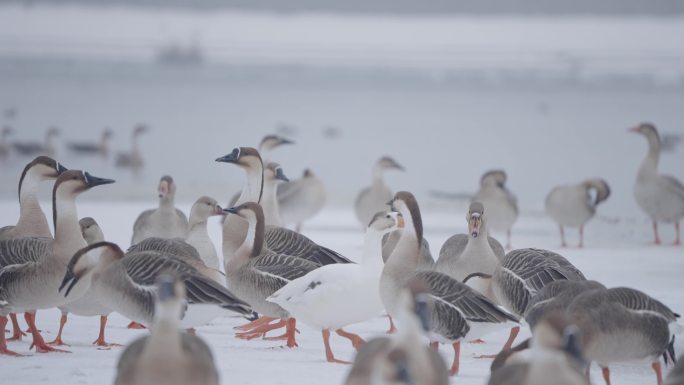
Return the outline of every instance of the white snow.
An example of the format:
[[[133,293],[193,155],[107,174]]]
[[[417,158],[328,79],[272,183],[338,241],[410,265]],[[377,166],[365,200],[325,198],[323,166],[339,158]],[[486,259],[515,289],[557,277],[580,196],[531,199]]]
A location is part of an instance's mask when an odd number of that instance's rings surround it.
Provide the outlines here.
[[[589,278],[598,280],[609,286],[628,286],[640,289],[657,298],[680,313],[684,310],[684,286],[680,276],[684,269],[684,251],[667,245],[660,247],[649,245],[650,229],[647,223],[617,219],[611,222],[600,220],[591,221],[586,230],[586,249],[558,249],[559,240],[555,227],[548,218],[527,215],[521,218],[514,228],[513,241],[515,247],[538,247],[556,250],[576,264]],[[257,340],[243,341],[236,339],[232,327],[244,322],[238,318],[224,318],[198,329],[198,334],[210,343],[221,373],[221,381],[225,384],[341,384],[348,370],[347,366],[326,363],[320,333],[299,324],[298,348],[287,349],[281,343]],[[21,358],[0,357],[0,369],[4,384],[40,384],[44,383],[95,384],[110,383],[113,379],[117,358],[123,348],[100,350],[90,344],[97,336],[99,319],[71,316],[64,333],[64,341],[70,344],[71,354],[39,354],[28,351],[30,339],[10,344],[10,348],[32,356]],[[304,232],[313,239],[354,259],[360,258],[363,237],[350,210],[326,210],[305,227]],[[133,221],[139,212],[156,203],[84,202],[78,204],[80,217],[93,215],[100,223],[107,238],[125,247],[129,244]],[[464,344],[462,348],[461,373],[450,381],[456,385],[486,384],[491,359],[474,359],[474,355],[496,353],[507,337],[507,331],[485,337],[484,345]],[[464,231],[463,208],[447,207],[424,213],[425,233],[435,255],[450,234]],[[648,363],[613,365],[613,383],[617,385],[630,384],[655,384],[655,378]],[[146,332],[125,329],[128,321],[117,315],[112,315],[107,330],[107,341],[126,344]],[[351,326],[349,330],[360,333],[364,339],[383,334],[388,325],[387,319],[379,317],[368,322]],[[38,311],[37,321],[46,339],[53,338],[57,330],[59,314],[56,310]],[[1,224],[11,223],[19,213],[15,201],[0,202]],[[339,359],[353,359],[354,353],[349,343],[335,336],[332,340],[334,350]],[[210,222],[210,233],[218,247],[220,234],[216,220]],[[664,226],[662,236],[667,243],[673,239],[672,229]],[[452,358],[452,350],[442,345],[441,351],[448,363]],[[596,384],[602,382],[595,366],[592,372]],[[569,233],[569,243],[576,241],[576,234]],[[522,332],[518,342],[530,334],[526,331]],[[676,348],[680,352],[684,345],[678,341]],[[180,205],[187,212],[190,203]]]

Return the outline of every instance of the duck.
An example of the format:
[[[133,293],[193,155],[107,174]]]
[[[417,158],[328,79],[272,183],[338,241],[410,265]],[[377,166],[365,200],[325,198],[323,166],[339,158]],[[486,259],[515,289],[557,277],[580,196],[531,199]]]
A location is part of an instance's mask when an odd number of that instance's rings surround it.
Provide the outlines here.
[[[113,135],[113,131],[109,128],[105,128],[102,133],[99,142],[71,142],[67,143],[67,148],[72,152],[81,155],[98,155],[106,159],[109,155],[109,141]]]
[[[46,130],[44,142],[43,143],[37,142],[14,142],[13,147],[14,151],[21,155],[26,156],[46,155],[54,158],[56,153],[56,148],[53,140],[60,134],[59,128],[52,126]]]
[[[383,178],[384,172],[390,170],[395,170],[404,171],[404,168],[392,158],[388,156],[382,156],[375,164],[372,170],[372,181],[371,185],[362,189],[358,194],[355,200],[354,207],[355,213],[358,220],[365,228],[377,212],[387,209],[387,202],[392,198],[393,194],[389,187],[386,184]]]
[[[321,266],[308,260],[273,251],[266,247],[265,240],[265,223],[263,210],[257,202],[247,202],[225,210],[246,220],[248,224],[248,231],[242,246],[235,253],[232,257],[226,260],[226,272],[228,288],[244,301],[250,304],[254,310],[262,316],[258,323],[252,325],[250,330],[237,335],[241,338],[249,339],[264,335],[267,332],[285,326],[287,332],[282,336],[268,339],[286,339],[288,347],[292,348],[298,346],[295,339],[296,319],[290,315],[288,311],[275,303],[267,301],[270,296],[290,282],[314,270]],[[269,323],[276,319],[281,319],[275,324]]]
[[[33,345],[38,352],[61,351],[47,345],[36,327],[34,309],[45,309],[63,305],[84,295],[89,287],[89,279],[73,287],[74,295],[69,301],[59,294],[57,290],[62,276],[67,267],[71,255],[86,244],[80,232],[75,201],[78,195],[97,186],[113,183],[111,179],[100,178],[79,170],[70,170],[62,173],[57,179],[53,188],[53,216],[55,232],[55,239],[30,237],[4,241],[0,241],[0,260],[14,260],[20,262],[0,268],[0,329],[4,330],[8,313],[24,311],[25,318],[33,337]],[[0,354],[13,355],[19,354],[7,349],[4,333],[0,333]]]
[[[312,218],[322,210],[325,204],[326,198],[326,190],[324,182],[310,169],[308,168],[303,171],[302,177],[283,184],[279,187],[277,193],[281,217],[283,221],[286,225],[294,224],[296,232],[301,232],[304,222]]]
[[[179,238],[184,239],[187,237],[189,229],[188,219],[182,211],[176,208],[174,204],[176,189],[176,185],[172,177],[168,175],[163,175],[158,185],[159,203],[159,207],[155,209],[146,210],[139,215],[134,224],[131,244],[134,245],[149,237],[170,238]]]
[[[65,298],[69,298],[75,286],[84,279],[91,280],[90,290],[98,299],[102,305],[113,310],[138,323],[145,325],[152,325],[155,316],[154,297],[154,282],[161,275],[170,273],[178,275],[183,281],[187,291],[187,309],[179,323],[182,328],[192,328],[203,325],[219,316],[236,314],[252,317],[252,311],[249,305],[239,299],[222,285],[204,276],[191,265],[174,256],[152,251],[141,251],[124,253],[118,245],[104,241],[89,245],[77,251],[70,260],[68,268],[61,281],[58,291]],[[100,254],[98,258],[86,257],[91,252]]]
[[[360,348],[344,383],[344,385],[397,384],[447,385],[449,381],[449,373],[446,365],[440,354],[422,343],[430,329],[429,296],[419,282],[415,282],[402,292],[399,301],[400,306],[397,319],[401,327],[400,331],[389,337],[377,337],[370,340]]]
[[[568,247],[565,240],[564,227],[579,227],[579,240],[578,247],[582,248],[584,244],[584,226],[590,219],[594,217],[597,209],[597,205],[607,200],[610,195],[610,188],[607,182],[600,178],[594,178],[585,180],[579,183],[556,186],[548,194],[545,201],[545,205],[546,211],[549,215],[558,225],[560,230],[561,242],[561,247]],[[595,191],[595,196],[593,199],[590,191]]]
[[[185,289],[181,280],[174,276],[164,274],[157,278],[154,298],[155,316],[148,335],[137,339],[127,346],[120,356],[117,365],[115,385],[143,385],[156,384],[179,385],[219,385],[219,374],[210,348],[204,340],[192,334],[179,332],[179,319],[184,311],[185,297]]]
[[[641,208],[652,220],[655,244],[661,244],[658,229],[658,222],[674,223],[676,235],[674,245],[681,246],[680,221],[684,215],[684,186],[681,181],[670,175],[658,173],[658,165],[661,151],[663,147],[663,142],[655,126],[650,123],[642,123],[628,130],[643,136],[647,139],[649,148],[648,152],[641,164],[634,186],[634,193],[637,203]]]
[[[680,317],[663,303],[638,290],[626,287],[600,288],[583,292],[572,301],[567,310],[570,320],[582,331],[582,344],[584,354],[588,360],[597,362],[602,369],[603,377],[607,385],[610,385],[610,371],[609,367],[611,363],[637,360],[649,360],[656,375],[657,385],[663,385],[662,369],[659,357],[664,356],[674,361],[673,351],[674,335],[681,333],[684,329],[676,320]]]
[[[389,315],[396,319],[398,308],[398,293],[413,280],[421,281],[426,286],[431,305],[431,319],[430,336],[431,344],[436,350],[439,342],[452,344],[454,351],[454,357],[450,370],[450,375],[456,375],[459,370],[460,342],[464,339],[474,340],[491,332],[518,324],[518,318],[498,306],[488,298],[446,274],[436,271],[417,269],[420,252],[420,241],[423,236],[422,219],[417,201],[411,192],[401,191],[396,193],[392,200],[392,209],[402,214],[405,224],[402,236],[390,257],[384,265],[380,281],[380,293],[383,304]]]
[[[480,181],[480,188],[473,197],[473,201],[481,202],[488,209],[489,225],[492,230],[499,232],[505,232],[507,238],[506,249],[511,249],[511,229],[518,216],[518,212],[517,197],[506,187],[507,175],[505,171],[497,169],[488,171],[483,174]]]
[[[384,309],[379,294],[379,280],[383,265],[381,250],[381,242],[383,235],[404,224],[398,213],[378,212],[369,223],[364,240],[363,253],[360,264],[332,264],[320,267],[299,278],[291,281],[266,299],[277,304],[286,310],[299,321],[322,333],[327,362],[349,364],[351,363],[335,358],[329,343],[331,329],[342,337],[350,340],[356,349],[364,342],[360,336],[342,330],[344,326],[368,320],[381,314]]]
[[[144,160],[138,144],[139,137],[150,130],[146,125],[141,124],[134,127],[131,138],[131,152],[121,152],[116,155],[115,165],[120,168],[128,168],[136,172],[137,172],[144,167]]]
[[[0,160],[3,160],[9,156],[11,148],[7,141],[7,137],[11,135],[15,131],[9,126],[3,126],[0,132]]]

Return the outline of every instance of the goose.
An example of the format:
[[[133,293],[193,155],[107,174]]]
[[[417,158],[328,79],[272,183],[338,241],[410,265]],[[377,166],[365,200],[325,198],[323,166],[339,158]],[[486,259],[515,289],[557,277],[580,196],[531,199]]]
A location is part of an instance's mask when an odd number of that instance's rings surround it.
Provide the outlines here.
[[[272,226],[281,227],[284,225],[280,215],[279,205],[277,197],[277,190],[280,185],[289,181],[279,164],[273,162],[269,162],[264,165],[263,184],[263,190],[261,202],[262,209],[264,210],[265,222],[267,226]]]
[[[665,385],[684,385],[684,360],[681,356],[677,361],[675,366],[668,375],[665,381]]]
[[[40,237],[51,238],[52,236],[47,219],[40,206],[37,194],[39,186],[42,181],[54,180],[62,173],[67,170],[63,165],[51,158],[46,156],[39,156],[26,165],[21,175],[18,186],[18,190],[20,209],[20,216],[16,225],[12,226],[7,226],[0,228],[0,240],[6,240],[27,237]]]
[[[87,291],[84,295],[74,301],[58,307],[61,313],[58,333],[55,339],[47,344],[53,346],[62,346],[66,345],[62,339],[63,330],[68,320],[68,314],[71,313],[81,316],[100,316],[100,329],[98,337],[92,344],[102,347],[122,346],[118,344],[106,342],[105,335],[105,330],[109,315],[112,310],[102,305],[97,296],[93,291]],[[98,223],[91,217],[83,217],[79,222],[82,236],[88,245],[104,241],[104,234]]]
[[[99,142],[71,142],[67,143],[67,146],[70,151],[82,155],[99,155],[106,159],[109,155],[109,142],[113,134],[112,130],[108,128],[105,128],[102,133]]]
[[[531,330],[535,330],[536,326],[545,315],[552,313],[565,312],[570,304],[579,294],[589,290],[599,289],[600,288],[605,289],[604,285],[596,281],[590,280],[570,281],[572,280],[560,280],[549,283],[536,293],[530,300],[525,311],[524,317]]]
[[[205,196],[201,196],[193,205],[190,211],[189,226],[189,230],[186,242],[195,248],[203,262],[209,267],[218,270],[220,269],[220,264],[215,247],[209,236],[207,228],[207,222],[210,216],[222,215],[223,212],[221,207],[215,199]]]
[[[326,198],[326,190],[323,181],[316,176],[310,169],[305,169],[301,178],[293,180],[284,184],[278,188],[278,200],[282,220],[287,225],[294,224],[297,232],[301,232],[303,224],[303,222],[313,217],[323,209]]]
[[[46,309],[65,304],[80,297],[89,289],[89,279],[74,288],[74,297],[68,300],[57,293],[61,277],[66,269],[71,255],[86,244],[80,232],[75,200],[78,195],[96,186],[114,183],[111,179],[99,178],[78,170],[70,170],[62,173],[57,179],[53,188],[53,217],[55,232],[55,239],[30,237],[4,241],[0,241],[0,260],[15,260],[15,264],[8,265],[0,269],[0,329],[4,329],[7,322],[6,315],[11,312],[25,311],[25,317],[33,337],[33,344],[38,352],[59,351],[46,344],[35,325],[35,314],[30,311],[36,309]],[[0,353],[12,355],[18,354],[7,349],[3,332],[0,336]]]
[[[354,206],[356,216],[362,226],[366,226],[377,212],[385,210],[387,206],[387,202],[392,199],[393,193],[384,182],[383,175],[386,170],[399,170],[403,172],[404,168],[392,158],[388,156],[384,156],[377,161],[372,170],[372,182],[370,186],[362,189],[358,194],[355,201]]]
[[[266,332],[286,325],[286,333],[282,338],[287,338],[287,346],[291,348],[297,346],[295,339],[296,319],[280,306],[266,299],[288,283],[321,266],[307,260],[272,251],[265,247],[265,222],[262,208],[256,202],[248,202],[225,210],[239,216],[248,222],[248,231],[243,244],[232,257],[226,260],[226,274],[229,289],[235,293],[238,297],[251,305],[253,309],[263,316],[260,323],[247,332],[237,335],[241,338],[250,339],[262,335]],[[276,318],[282,320],[274,325],[269,323]]]
[[[187,218],[183,212],[175,207],[174,202],[176,190],[176,184],[171,176],[166,175],[161,178],[158,186],[159,202],[159,207],[155,209],[146,210],[139,215],[134,224],[131,244],[135,245],[140,242],[149,237],[172,238],[178,238],[185,239],[188,234],[188,222]]]
[[[638,126],[632,128],[628,131],[645,136],[648,142],[649,150],[640,167],[634,186],[634,194],[638,204],[652,220],[655,240],[655,244],[661,244],[658,229],[658,222],[675,223],[676,236],[675,245],[681,245],[680,228],[680,221],[684,215],[684,185],[673,176],[658,173],[658,164],[661,150],[664,144],[654,125],[649,123],[643,123]]]
[[[589,381],[583,372],[585,365],[580,346],[581,333],[576,326],[568,323],[567,318],[561,315],[553,313],[543,317],[534,333],[525,358],[521,352],[512,353],[507,350],[501,353],[497,360],[504,356],[506,360],[505,364],[493,370],[487,385],[544,385],[550,383],[561,385],[589,385]],[[493,365],[493,369],[501,364]]]
[[[21,155],[28,156],[45,155],[51,157],[55,157],[56,150],[54,142],[54,138],[58,136],[61,131],[55,127],[49,127],[46,131],[44,143],[36,142],[13,142],[13,149]]]
[[[282,253],[308,260],[320,266],[335,263],[350,263],[351,261],[338,253],[315,243],[310,239],[301,234],[283,227],[273,226],[266,226],[265,233],[265,243],[267,248],[276,253]],[[270,199],[264,196],[264,192],[274,191],[263,187],[268,182],[264,176],[266,172],[257,149],[246,147],[235,148],[230,154],[219,158],[215,161],[238,165],[246,171],[247,182],[238,201],[241,204],[251,201],[257,203]],[[247,222],[243,219],[236,215],[227,215],[223,225],[223,247],[224,265],[244,242],[247,232]],[[278,184],[277,177],[271,181]],[[264,210],[264,215],[268,214]]]
[[[509,191],[505,185],[507,178],[507,174],[502,170],[490,170],[483,174],[480,181],[480,188],[474,196],[472,200],[480,202],[488,209],[489,225],[492,230],[506,233],[507,239],[506,249],[511,249],[511,229],[518,216],[517,198],[513,193]]]
[[[379,294],[379,280],[383,265],[381,254],[381,240],[383,235],[403,225],[402,219],[395,213],[378,212],[369,223],[364,240],[363,253],[360,264],[333,264],[320,267],[299,278],[291,281],[266,299],[277,304],[289,312],[291,316],[322,333],[327,362],[336,363],[350,363],[335,358],[329,344],[330,330],[334,330],[339,335],[350,340],[356,349],[363,343],[363,339],[356,334],[345,332],[342,327],[378,316],[384,310]]]
[[[183,281],[187,290],[187,309],[180,321],[181,328],[191,328],[205,324],[218,316],[235,313],[251,316],[252,312],[248,304],[238,299],[223,286],[199,273],[195,268],[176,257],[152,251],[144,251],[124,253],[116,244],[109,242],[98,242],[78,250],[70,259],[67,271],[62,280],[58,290],[65,298],[69,298],[75,285],[85,278],[92,281],[90,289],[103,306],[111,309],[140,324],[151,325],[155,315],[154,300],[154,283],[157,278],[165,273],[177,274]],[[91,251],[100,253],[97,259],[86,257]]]
[[[577,184],[571,184],[558,186],[552,189],[547,196],[545,202],[546,211],[559,226],[561,238],[561,244],[563,248],[567,246],[565,239],[564,227],[579,227],[579,248],[583,247],[584,225],[595,215],[597,205],[607,199],[610,194],[610,190],[609,186],[605,180],[598,178],[586,180]],[[595,198],[592,199],[590,191],[595,190]]]
[[[383,304],[389,315],[396,318],[398,307],[398,293],[413,279],[425,282],[432,305],[430,335],[433,347],[437,347],[439,342],[452,344],[454,349],[454,358],[450,371],[452,375],[457,374],[459,369],[460,340],[474,340],[490,332],[516,324],[518,320],[515,316],[500,308],[486,297],[447,275],[436,271],[417,271],[420,248],[419,240],[423,237],[423,229],[419,206],[413,194],[401,190],[392,199],[392,209],[402,214],[405,222],[404,232],[392,254],[384,266],[380,281],[380,293]]]
[[[139,338],[126,347],[119,358],[114,385],[145,385],[156,384],[179,385],[219,385],[218,371],[210,348],[200,337],[187,333],[180,333],[178,320],[184,311],[185,293],[182,281],[171,275],[162,275],[157,278],[154,300],[155,312],[150,335]]]
[[[149,130],[147,126],[143,125],[137,125],[132,132],[131,143],[132,147],[130,152],[123,152],[117,154],[115,162],[116,166],[122,168],[129,168],[136,172],[144,167],[144,160],[138,144],[139,137],[141,135]]]
[[[602,369],[602,373],[606,384],[610,385],[610,372],[609,367],[610,363],[637,360],[649,360],[656,375],[658,385],[663,385],[662,370],[659,357],[664,356],[674,361],[673,351],[674,335],[682,332],[683,327],[676,321],[680,317],[664,304],[640,291],[625,287],[606,289],[602,288],[586,291],[577,296],[566,310],[572,322],[582,331],[582,343],[585,355],[589,361],[596,361]]]
[[[11,134],[13,133],[13,129],[11,127],[7,126],[3,126],[2,130],[0,132],[0,160],[4,159],[9,155],[10,151],[10,146],[7,141],[7,137]]]
[[[427,295],[419,284],[412,284],[409,290],[403,290],[400,296],[400,305],[398,315],[398,321],[401,326],[401,330],[391,337],[380,337],[372,339],[362,346],[355,358],[351,369],[345,381],[345,385],[395,384],[447,385],[449,381],[448,371],[445,362],[437,352],[423,345],[423,340],[430,328],[429,299]]]

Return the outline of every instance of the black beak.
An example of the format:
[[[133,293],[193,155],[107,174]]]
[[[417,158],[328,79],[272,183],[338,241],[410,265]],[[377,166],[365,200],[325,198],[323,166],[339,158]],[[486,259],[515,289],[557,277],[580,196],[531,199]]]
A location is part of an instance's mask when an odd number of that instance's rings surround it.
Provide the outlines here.
[[[166,275],[159,277],[158,283],[159,287],[158,295],[161,302],[171,299],[175,297],[175,287],[174,289],[175,284],[174,279],[169,276]]]
[[[64,293],[65,299],[69,294],[70,292],[78,281],[80,280],[80,277],[75,275],[71,269],[68,269],[58,290],[58,292],[61,292],[68,283],[69,285]]]
[[[64,172],[69,170],[68,169],[58,162],[56,166],[57,166],[57,171],[58,175],[60,175]]]
[[[238,212],[239,211],[237,207],[230,207],[232,208],[227,208],[223,209],[223,213],[230,214],[234,214],[239,215]]]
[[[237,147],[231,153],[222,157],[217,158],[216,161],[217,162],[233,163],[237,163],[239,159],[240,151]]]
[[[390,208],[391,210],[396,212],[397,211],[394,206],[393,203],[394,203],[394,199],[393,199],[389,201],[385,204],[391,207]]]
[[[416,314],[419,318],[422,326],[425,332],[429,331],[431,326],[430,323],[429,304],[426,299],[420,298],[420,295],[416,300],[415,306],[415,310],[414,310]]]
[[[277,168],[276,174],[275,177],[277,180],[281,180],[285,182],[289,182],[290,181],[289,178],[287,178],[282,170],[282,168]]]
[[[295,142],[291,140],[285,138],[281,138],[279,144],[282,145],[291,144],[295,144]]]
[[[110,184],[115,182],[115,180],[111,179],[101,178],[93,176],[87,172],[84,173],[84,174],[86,181],[87,186],[91,188],[100,185]]]

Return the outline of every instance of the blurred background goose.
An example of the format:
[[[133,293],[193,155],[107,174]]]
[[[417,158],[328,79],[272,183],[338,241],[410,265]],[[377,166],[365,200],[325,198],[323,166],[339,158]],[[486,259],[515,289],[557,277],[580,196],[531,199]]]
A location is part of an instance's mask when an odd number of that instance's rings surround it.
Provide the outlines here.
[[[161,178],[158,186],[159,206],[157,209],[146,210],[139,215],[134,224],[131,244],[134,245],[149,237],[172,238],[178,238],[185,239],[188,234],[188,221],[186,215],[180,210],[175,207],[176,184],[171,176],[166,175]]]
[[[317,214],[323,209],[326,199],[326,192],[325,185],[321,179],[309,169],[305,169],[303,173],[302,177],[283,184],[278,187],[278,199],[282,222],[287,226],[294,225],[297,232],[301,232],[303,223]]]
[[[110,151],[109,146],[109,142],[113,134],[112,130],[108,128],[105,128],[102,133],[99,142],[67,142],[67,148],[75,154],[82,155],[98,155],[104,158],[108,158]]]
[[[9,126],[3,126],[0,132],[0,160],[3,160],[9,156],[10,152],[10,145],[7,140],[7,137],[13,133],[13,129]]]
[[[545,202],[546,211],[559,226],[562,247],[567,247],[564,231],[564,227],[579,227],[579,248],[583,247],[584,231],[584,225],[595,215],[597,205],[610,197],[610,190],[609,186],[605,180],[598,178],[586,180],[580,183],[558,186],[551,190],[547,196]],[[595,191],[593,199],[591,191]]]
[[[13,142],[13,150],[20,155],[25,156],[32,156],[43,155],[55,158],[56,148],[54,141],[56,137],[60,134],[60,130],[56,127],[52,126],[46,130],[44,142],[29,141],[21,142]]]
[[[388,156],[382,156],[375,164],[372,170],[372,178],[371,185],[362,189],[357,196],[354,205],[355,214],[361,225],[366,228],[373,217],[376,213],[387,209],[387,202],[392,198],[393,193],[386,184],[383,177],[385,171],[390,170],[397,170],[404,171],[404,168],[392,158]]]
[[[144,125],[138,125],[132,130],[131,141],[131,148],[130,152],[121,152],[117,154],[115,162],[117,167],[130,169],[136,172],[143,168],[144,164],[144,160],[139,147],[139,137],[150,129]]]
[[[507,175],[504,170],[490,170],[483,174],[480,181],[480,188],[473,197],[473,201],[481,202],[487,209],[489,221],[489,227],[496,232],[505,232],[507,238],[506,249],[511,249],[511,229],[518,216],[518,206],[516,196],[506,187]]]

